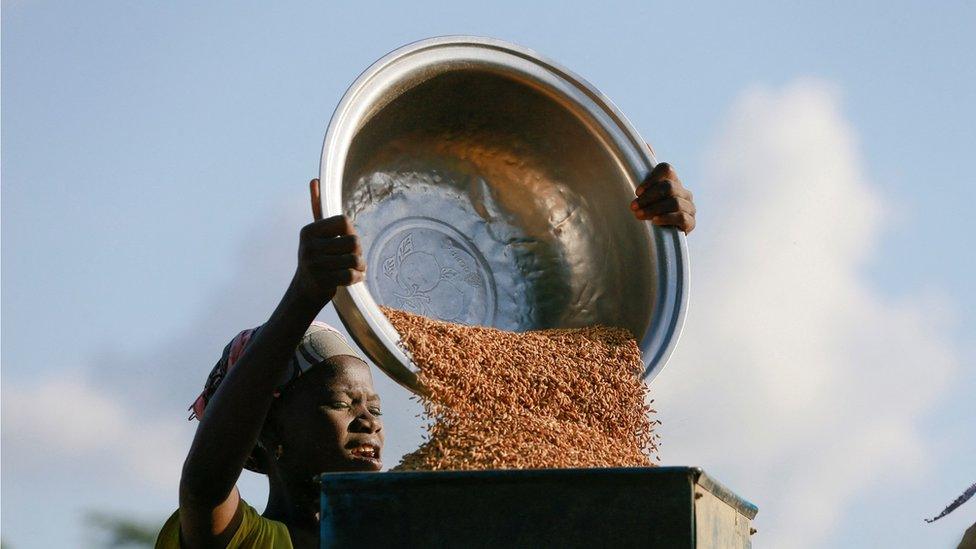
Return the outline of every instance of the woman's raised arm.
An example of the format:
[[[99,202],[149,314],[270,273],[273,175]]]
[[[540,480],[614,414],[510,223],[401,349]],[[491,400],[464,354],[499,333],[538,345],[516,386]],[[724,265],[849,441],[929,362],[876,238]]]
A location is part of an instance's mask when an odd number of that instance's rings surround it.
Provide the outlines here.
[[[296,273],[279,304],[266,323],[253,335],[235,366],[230,369],[207,404],[183,468],[180,486],[180,521],[183,540],[190,547],[207,546],[233,535],[228,529],[232,524],[240,499],[235,486],[247,459],[257,442],[278,384],[286,373],[288,363],[305,331],[320,311],[333,297],[338,286],[350,285],[362,280],[365,267],[359,243],[351,222],[343,215],[322,220],[317,179],[311,183],[314,222],[301,229]]]

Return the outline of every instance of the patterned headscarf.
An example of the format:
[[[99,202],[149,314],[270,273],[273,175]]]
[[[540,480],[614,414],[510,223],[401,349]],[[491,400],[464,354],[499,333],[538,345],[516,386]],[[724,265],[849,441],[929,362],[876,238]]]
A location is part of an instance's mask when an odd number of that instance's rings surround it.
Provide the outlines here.
[[[334,356],[345,355],[361,358],[346,341],[339,331],[327,324],[315,320],[306,331],[289,362],[287,374],[277,388],[274,394],[277,398],[283,390],[302,374],[323,361]],[[212,370],[201,393],[188,409],[190,413],[189,420],[202,418],[207,405],[230,369],[234,367],[257,332],[261,327],[241,331],[225,348],[221,357]],[[244,467],[259,473],[264,472],[251,454]]]

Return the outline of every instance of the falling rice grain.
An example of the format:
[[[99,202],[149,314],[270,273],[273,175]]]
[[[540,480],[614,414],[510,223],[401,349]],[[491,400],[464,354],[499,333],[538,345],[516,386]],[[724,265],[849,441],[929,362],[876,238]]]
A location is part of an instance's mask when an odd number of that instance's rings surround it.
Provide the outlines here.
[[[650,466],[657,449],[657,436],[652,429],[659,421],[651,420],[646,387],[639,376],[643,368],[638,345],[629,332],[618,328],[597,327],[547,330],[519,333],[442,322],[386,307],[382,309],[401,336],[401,342],[420,369],[419,379],[429,392],[420,399],[429,422],[427,439],[418,450],[405,456],[395,470],[461,470],[486,469]]]

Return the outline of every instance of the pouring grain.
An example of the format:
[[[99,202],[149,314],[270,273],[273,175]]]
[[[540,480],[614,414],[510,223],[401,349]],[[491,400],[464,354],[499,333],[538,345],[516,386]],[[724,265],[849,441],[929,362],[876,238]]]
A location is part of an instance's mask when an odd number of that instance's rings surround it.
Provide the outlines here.
[[[382,309],[401,336],[401,342],[420,369],[420,380],[429,392],[421,400],[428,423],[427,439],[418,450],[405,456],[395,470],[445,470],[649,466],[657,448],[653,427],[658,422],[650,419],[646,385],[639,379],[643,366],[638,345],[628,331],[618,328],[598,327],[545,330],[519,333],[443,322],[398,310],[386,308]]]

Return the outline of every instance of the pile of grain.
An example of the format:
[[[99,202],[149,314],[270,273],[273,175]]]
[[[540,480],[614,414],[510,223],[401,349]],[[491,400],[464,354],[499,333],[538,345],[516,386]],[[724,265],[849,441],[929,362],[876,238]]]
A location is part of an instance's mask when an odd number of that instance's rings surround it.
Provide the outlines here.
[[[519,333],[442,322],[393,309],[383,310],[400,334],[402,343],[421,369],[420,379],[430,393],[421,399],[428,422],[428,438],[418,450],[405,456],[395,470],[461,470],[484,469],[649,466],[657,447],[647,399],[647,388],[640,378],[643,366],[637,344],[627,330],[601,327],[549,330]]]

